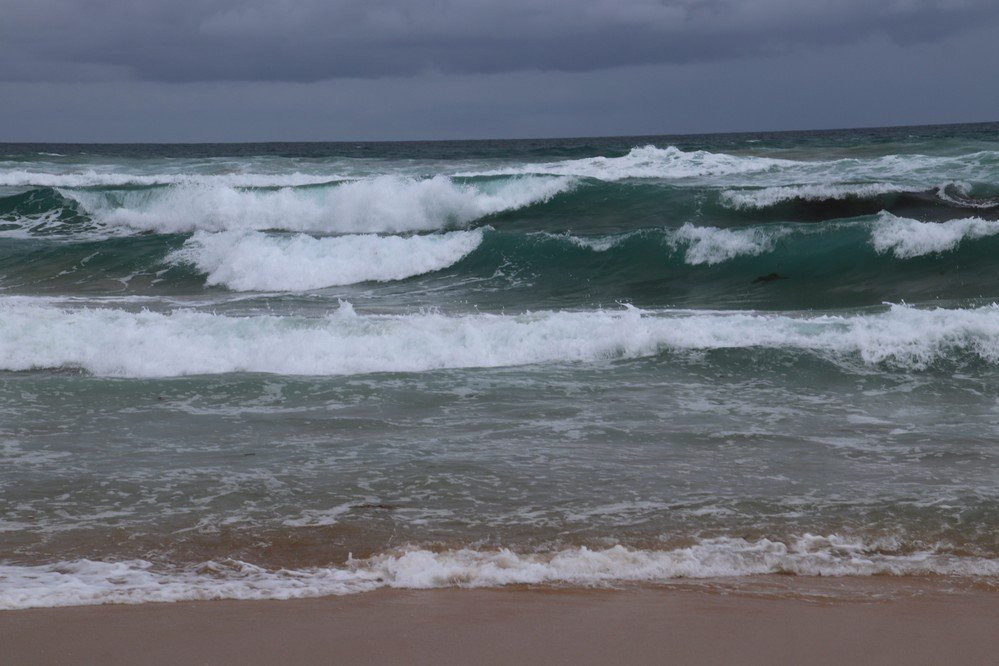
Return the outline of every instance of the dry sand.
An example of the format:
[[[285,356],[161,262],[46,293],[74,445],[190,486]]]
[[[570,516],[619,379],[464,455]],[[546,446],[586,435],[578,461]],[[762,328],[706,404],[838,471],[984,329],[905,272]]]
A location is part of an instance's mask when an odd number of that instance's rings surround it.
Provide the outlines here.
[[[999,664],[999,592],[984,590],[947,594],[933,590],[895,595],[892,599],[868,600],[894,583],[873,583],[850,600],[758,595],[679,588],[651,588],[611,591],[476,590],[380,591],[357,596],[285,601],[216,601],[25,610],[0,612],[0,664],[377,664],[809,664],[863,665],[872,664]]]

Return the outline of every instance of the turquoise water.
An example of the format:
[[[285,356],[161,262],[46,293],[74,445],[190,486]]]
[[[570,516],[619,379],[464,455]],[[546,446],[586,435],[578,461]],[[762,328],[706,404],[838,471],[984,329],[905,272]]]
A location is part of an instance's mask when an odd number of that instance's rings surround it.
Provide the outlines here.
[[[952,576],[989,582],[999,575],[999,268],[999,124],[829,132],[527,141],[366,144],[153,145],[1,145],[0,156],[0,607],[231,597],[266,598],[359,592],[376,588],[523,583],[579,586],[700,578],[741,580],[759,574]]]

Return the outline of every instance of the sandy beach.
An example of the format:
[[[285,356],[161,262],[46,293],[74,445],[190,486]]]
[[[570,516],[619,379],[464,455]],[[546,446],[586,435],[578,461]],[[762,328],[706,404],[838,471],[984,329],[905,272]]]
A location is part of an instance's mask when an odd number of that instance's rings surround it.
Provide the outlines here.
[[[495,590],[380,591],[364,595],[285,601],[217,601],[38,609],[0,612],[0,641],[7,664],[330,664],[464,664],[622,663],[639,664],[982,664],[993,663],[999,644],[999,595],[987,590],[950,594],[935,590],[895,594],[896,582],[864,582],[865,592],[848,598],[790,597],[673,588],[585,591]]]

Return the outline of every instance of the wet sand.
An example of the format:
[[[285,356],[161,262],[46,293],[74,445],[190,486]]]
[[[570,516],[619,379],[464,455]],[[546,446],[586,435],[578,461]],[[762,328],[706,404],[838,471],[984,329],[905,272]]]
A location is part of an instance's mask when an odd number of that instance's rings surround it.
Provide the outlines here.
[[[938,591],[908,592],[888,599],[870,600],[882,592],[874,582],[869,590],[850,599],[796,598],[676,588],[607,591],[477,590],[380,591],[356,596],[284,601],[215,601],[0,611],[0,651],[3,664],[477,664],[759,664],[906,664],[999,664],[999,592],[984,590],[947,594]]]

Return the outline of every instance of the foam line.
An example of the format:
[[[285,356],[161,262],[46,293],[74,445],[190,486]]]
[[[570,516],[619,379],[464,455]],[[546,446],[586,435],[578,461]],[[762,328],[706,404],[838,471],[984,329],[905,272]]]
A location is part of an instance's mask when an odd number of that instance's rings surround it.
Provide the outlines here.
[[[665,351],[728,349],[769,349],[798,351],[909,370],[924,369],[940,360],[973,358],[989,363],[999,362],[999,305],[970,309],[923,309],[897,305],[882,313],[841,316],[795,316],[772,314],[677,311],[644,312],[629,306],[619,311],[551,311],[520,315],[479,314],[456,316],[424,312],[402,315],[358,315],[348,302],[325,318],[264,315],[237,317],[182,310],[166,313],[99,308],[66,309],[18,298],[0,299],[0,369],[18,371],[47,368],[79,368],[97,375],[135,377],[254,372],[294,375],[336,375],[381,372],[417,372],[448,368],[496,367],[543,363],[589,362],[657,355]]]
[[[36,566],[0,565],[0,609],[218,599],[287,599],[359,593],[385,587],[416,589],[455,587],[494,587],[517,584],[593,587],[628,582],[665,582],[677,579],[723,578],[773,574],[816,576],[927,575],[999,576],[999,560],[950,554],[945,547],[913,551],[886,551],[884,544],[869,544],[835,535],[821,536],[806,534],[787,543],[766,539],[751,541],[739,538],[708,538],[688,547],[668,550],[640,550],[619,545],[604,549],[567,548],[550,552],[526,553],[505,549],[488,551],[466,548],[437,552],[418,548],[389,552],[334,567],[272,570],[241,561],[208,562],[192,567],[163,570],[144,560],[109,562],[81,560]]]

